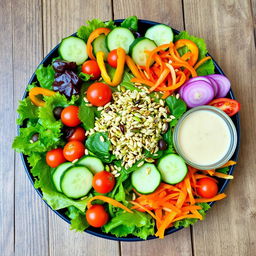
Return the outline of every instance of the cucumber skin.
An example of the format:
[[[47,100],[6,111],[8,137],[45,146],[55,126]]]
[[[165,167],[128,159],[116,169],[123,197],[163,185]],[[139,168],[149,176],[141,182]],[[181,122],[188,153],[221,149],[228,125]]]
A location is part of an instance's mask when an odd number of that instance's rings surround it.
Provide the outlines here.
[[[146,37],[139,37],[141,38],[136,38],[130,46],[129,49],[129,55],[132,56],[132,52],[135,45],[141,41],[146,39],[152,41],[156,46],[157,47],[156,43],[152,40]]]
[[[79,161],[75,164],[77,165],[85,167],[90,170],[92,174],[96,174],[97,172],[93,170],[92,170],[88,167],[82,163],[81,163],[84,159],[89,158],[94,158],[100,161],[103,167],[102,172],[104,169],[104,165],[102,161],[98,158],[94,156],[87,155],[85,156],[84,156],[78,160]]]
[[[187,169],[185,174],[184,175],[184,176],[180,181],[172,183],[169,182],[164,180],[163,177],[163,176],[160,170],[159,169],[159,167],[158,169],[160,173],[162,178],[162,181],[168,184],[173,185],[177,184],[182,181],[183,181],[186,176],[188,172],[188,169],[186,165],[186,168]],[[157,167],[158,167],[160,163],[163,159],[164,161],[164,158],[168,157],[168,156],[173,154],[169,154],[167,155],[166,155],[159,159],[159,161]],[[179,157],[183,160],[185,165],[187,164],[185,162],[179,155],[175,154],[174,155],[178,156]]]

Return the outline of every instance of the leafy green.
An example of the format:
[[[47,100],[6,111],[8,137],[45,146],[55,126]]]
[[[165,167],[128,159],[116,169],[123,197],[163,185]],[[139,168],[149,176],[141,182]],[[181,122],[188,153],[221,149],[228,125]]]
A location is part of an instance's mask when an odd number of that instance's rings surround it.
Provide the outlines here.
[[[29,119],[33,122],[38,120],[38,107],[35,106],[31,101],[29,97],[28,97],[24,99],[20,101],[19,100],[19,105],[17,111],[19,114],[19,118],[18,116],[17,123],[18,125],[22,125],[24,120]]]
[[[122,182],[119,186],[118,191],[115,195],[115,200],[122,202],[123,202],[127,201],[125,199],[125,192]]]
[[[180,220],[175,222],[174,225],[175,228],[184,227],[188,227],[188,226],[193,224],[197,222],[198,220],[199,219],[191,218],[185,218],[187,219]],[[200,213],[204,218],[206,214],[206,212],[210,209],[210,205],[206,203],[199,203],[198,205],[202,207],[203,208],[197,211]]]
[[[163,156],[164,155],[172,153],[175,153],[173,142],[172,136],[173,132],[172,133],[172,128],[169,128],[167,132],[163,135],[163,138],[168,145],[168,148],[163,152]]]
[[[180,98],[178,99],[174,96],[168,96],[170,97],[166,98],[166,103],[170,110],[172,115],[175,116],[176,119],[179,119],[186,111],[187,107],[184,101],[181,99]]]
[[[127,18],[121,23],[121,27],[127,28],[136,32],[138,29],[138,18],[135,16],[131,16]]]
[[[103,232],[110,233],[118,237],[124,237],[131,234],[132,235],[145,239],[150,235],[154,235],[154,228],[155,222],[150,215],[138,211],[134,211],[134,213],[130,213],[121,211],[119,211],[107,224],[102,227]]]
[[[78,115],[80,120],[81,120],[86,130],[90,130],[90,129],[94,128],[95,119],[95,115],[94,110],[93,108],[85,105],[83,105],[79,107],[79,111]]]
[[[37,82],[33,82],[32,84],[28,84],[26,90],[26,91],[30,91],[32,88],[37,87]]]
[[[68,212],[67,210],[66,214],[71,220],[71,224],[70,228],[71,230],[75,230],[81,232],[83,232],[87,227],[88,229],[89,225],[87,221],[86,220],[85,213],[81,211],[75,207],[74,206],[70,206],[69,208],[68,206]]]
[[[86,43],[90,35],[94,30],[98,28],[105,27],[111,29],[115,28],[114,21],[111,20],[107,22],[104,22],[98,19],[94,19],[90,21],[85,22],[88,24],[80,27],[77,32],[77,36],[82,39],[86,41]]]
[[[227,174],[229,173],[229,167],[224,167],[222,168],[216,169],[216,171],[220,173]]]
[[[204,39],[189,35],[187,31],[183,31],[181,32],[175,36],[175,40],[173,41],[176,41],[180,39],[187,39],[193,41],[198,47],[199,51],[199,55],[198,60],[200,60],[205,57],[208,51],[207,52],[207,47],[205,42]],[[214,64],[212,60],[213,59],[210,59],[203,64],[196,70],[198,75],[201,76],[212,74],[214,74]],[[181,56],[190,50],[185,46],[178,50]]]
[[[150,151],[146,150],[145,150],[144,154],[146,158],[158,159],[162,157],[164,153],[164,151],[160,150],[159,150],[155,153],[151,153]]]
[[[82,79],[80,80],[84,80],[82,81],[87,82],[89,80],[91,80],[89,79],[93,76],[92,75],[86,74],[82,72],[80,72],[78,76],[80,76],[78,77]]]
[[[120,86],[125,88],[127,90],[135,91],[133,90],[141,91],[141,89],[140,89],[134,85],[135,84],[130,81],[134,76],[130,73],[126,71],[124,73],[122,83],[121,81]]]
[[[48,89],[52,89],[52,85],[54,81],[54,76],[55,72],[51,64],[46,67],[44,67],[42,63],[37,69],[35,73],[36,73],[37,79],[41,87]]]

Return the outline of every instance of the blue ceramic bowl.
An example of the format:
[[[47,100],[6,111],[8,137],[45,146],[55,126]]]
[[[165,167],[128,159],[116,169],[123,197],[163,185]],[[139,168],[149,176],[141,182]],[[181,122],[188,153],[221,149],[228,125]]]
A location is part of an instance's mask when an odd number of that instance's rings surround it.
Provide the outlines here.
[[[89,227],[85,232],[102,238],[119,241],[127,241],[131,242],[138,241],[144,241],[137,237],[133,236],[129,236],[122,238],[118,238],[110,234],[103,233],[100,229],[92,228],[94,227]],[[238,156],[240,137],[240,121],[239,114],[236,114],[232,119],[237,130],[238,138],[238,142],[237,147],[233,156],[232,155],[232,160],[237,160]],[[51,50],[48,55],[44,58],[40,64],[47,65],[51,63],[51,59],[58,56],[58,50],[59,44]],[[148,28],[159,23],[154,22],[145,20],[139,20],[139,33],[143,35]],[[30,172],[30,168],[25,155],[21,154],[21,158],[26,172],[32,184],[36,181]],[[70,224],[70,220],[64,215],[65,210],[53,210],[57,215],[65,221]],[[219,190],[220,193],[224,191],[228,184],[230,180],[220,180],[219,185],[220,189]],[[219,74],[225,74],[222,70],[218,65],[213,59],[215,67],[215,72]],[[179,228],[177,229],[173,227],[166,230],[166,235],[171,234],[183,228]],[[28,84],[30,84],[37,81],[36,74],[35,76],[35,72],[30,79]],[[235,98],[233,93],[231,89],[227,96],[232,99],[236,99]],[[229,174],[232,174],[234,170],[234,166],[230,166]],[[42,198],[42,193],[40,189],[35,189],[41,198]],[[124,20],[115,20],[115,24],[119,24]],[[155,239],[158,237],[150,236],[146,239]],[[179,31],[174,29],[173,29],[174,33],[178,35]],[[27,92],[25,92],[23,98],[27,96]],[[77,34],[75,33],[72,35],[74,36]],[[211,202],[210,205],[214,205]]]

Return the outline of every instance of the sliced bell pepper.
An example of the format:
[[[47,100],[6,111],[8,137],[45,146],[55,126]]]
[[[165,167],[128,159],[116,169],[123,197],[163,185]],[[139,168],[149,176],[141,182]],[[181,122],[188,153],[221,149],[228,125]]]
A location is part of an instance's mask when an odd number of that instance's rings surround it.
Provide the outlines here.
[[[87,47],[86,45],[88,55],[90,59],[96,60],[95,59],[95,55],[94,57],[92,43],[96,38],[102,34],[103,34],[107,35],[111,30],[108,28],[97,28],[99,29],[95,29],[90,35],[87,41]]]
[[[55,92],[54,91],[39,87],[36,87],[32,88],[29,92],[29,97],[33,104],[34,104],[39,107],[41,107],[45,105],[45,103],[41,98],[40,100],[37,96],[41,95],[46,96],[51,96],[55,94]]]
[[[121,48],[117,48],[117,66],[112,82],[110,76],[108,75],[106,67],[104,61],[104,52],[101,51],[97,52],[96,56],[98,65],[101,71],[101,75],[105,82],[109,85],[113,86],[117,86],[122,81],[122,77],[123,75],[125,62],[126,56],[125,50]]]
[[[126,63],[129,68],[134,76],[137,78],[142,79],[142,77],[138,68],[130,56],[126,55]]]

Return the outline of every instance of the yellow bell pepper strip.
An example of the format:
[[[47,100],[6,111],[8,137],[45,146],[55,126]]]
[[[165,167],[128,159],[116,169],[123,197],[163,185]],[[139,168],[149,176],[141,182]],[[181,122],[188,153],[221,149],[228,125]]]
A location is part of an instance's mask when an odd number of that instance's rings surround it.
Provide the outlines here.
[[[219,168],[222,168],[230,166],[237,164],[237,162],[232,160],[229,161]]]
[[[197,69],[198,68],[208,60],[212,58],[209,56],[208,56],[202,59],[198,62],[197,63],[194,67],[194,69]]]
[[[99,196],[95,196],[90,199],[87,203],[88,210],[92,205],[91,202],[95,200],[100,200],[108,203],[114,206],[115,207],[121,208],[122,209],[130,213],[134,213],[131,210],[119,202],[109,197],[108,197],[101,195],[97,195]]]
[[[87,41],[87,47],[86,45],[88,55],[90,59],[95,60],[95,55],[94,57],[92,43],[96,38],[102,34],[103,34],[107,35],[111,30],[108,28],[97,28],[99,29],[95,29],[90,35]]]
[[[51,96],[55,94],[55,92],[54,91],[39,87],[36,87],[32,88],[29,92],[29,97],[33,104],[39,107],[41,107],[45,105],[45,102],[37,97],[37,96],[41,95],[46,96]]]
[[[126,58],[125,58],[127,66],[128,66],[132,73],[136,78],[142,79],[142,77],[140,73],[138,68],[130,56],[126,55]]]
[[[189,50],[192,54],[192,55],[188,61],[188,63],[192,66],[194,66],[196,63],[198,59],[198,57],[199,51],[197,46],[193,41],[186,39],[181,39],[175,42],[175,48],[178,49],[184,46],[187,46]]]
[[[106,67],[104,61],[104,52],[101,51],[97,52],[96,56],[98,65],[101,71],[101,75],[105,82],[109,85],[113,86],[117,86],[122,81],[122,77],[123,75],[126,56],[125,50],[121,48],[117,48],[117,67],[112,81],[107,72]]]

